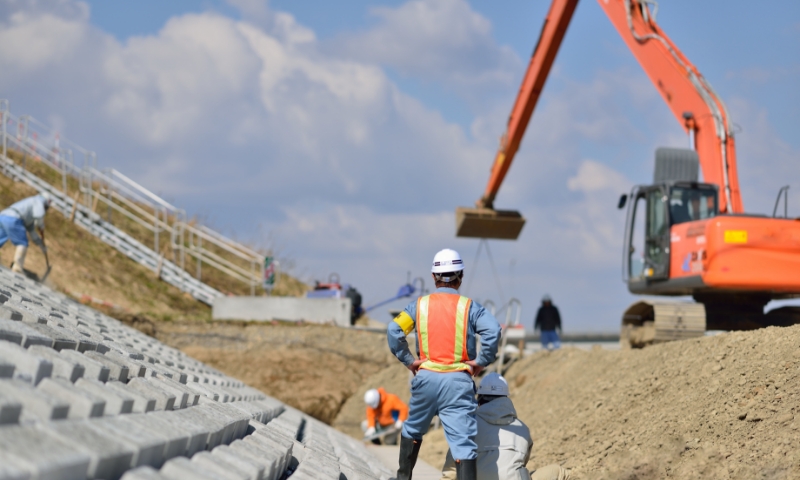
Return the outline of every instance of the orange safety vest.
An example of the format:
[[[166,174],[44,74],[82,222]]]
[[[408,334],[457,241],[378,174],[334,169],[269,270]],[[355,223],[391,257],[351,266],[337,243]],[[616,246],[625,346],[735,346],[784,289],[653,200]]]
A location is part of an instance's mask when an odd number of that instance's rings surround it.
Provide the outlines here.
[[[424,361],[419,368],[439,372],[472,371],[471,367],[465,363],[469,359],[467,346],[468,324],[468,318],[471,301],[468,297],[447,293],[436,293],[421,297],[417,300],[416,327],[419,336],[420,354],[420,359]]]

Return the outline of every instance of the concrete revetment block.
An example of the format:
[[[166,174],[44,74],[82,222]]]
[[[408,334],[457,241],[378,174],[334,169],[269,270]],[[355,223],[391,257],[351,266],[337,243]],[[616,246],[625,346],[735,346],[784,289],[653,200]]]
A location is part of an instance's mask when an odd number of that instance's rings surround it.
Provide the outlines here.
[[[155,386],[145,378],[136,377],[130,380],[127,386],[132,389],[140,392],[149,398],[154,398],[156,401],[155,411],[169,410],[173,410],[176,398],[173,394]]]
[[[95,427],[102,430],[134,450],[131,465],[135,467],[146,465],[159,469],[164,462],[164,454],[167,443],[167,438],[159,434],[137,424],[124,421],[126,417],[141,416],[145,414],[132,414],[114,417],[105,417],[92,422]]]
[[[149,466],[143,466],[129,471],[124,474],[121,480],[169,480],[168,477],[163,476],[159,471]]]
[[[4,391],[0,390],[0,426],[7,425],[17,424],[23,407],[22,403],[17,398],[7,394]]]
[[[61,422],[52,422],[42,427],[65,442],[71,444],[90,457],[90,463],[88,469],[88,478],[114,480],[120,478],[124,472],[130,468],[135,451],[133,447],[118,440],[106,431],[95,427],[93,422],[88,420],[74,421],[69,420]]]
[[[0,458],[6,457],[12,465],[19,466],[31,474],[31,478],[40,479],[80,479],[87,478],[88,467],[91,461],[90,457],[75,446],[56,437],[48,432],[35,428],[20,426],[9,426],[0,428]]]
[[[233,477],[225,477],[217,475],[201,467],[200,465],[193,463],[188,459],[184,457],[178,457],[167,462],[161,470],[161,474],[173,480],[197,479],[202,480],[228,480]]]
[[[104,415],[111,416],[131,413],[133,410],[134,398],[129,395],[108,387],[107,385],[97,380],[80,378],[74,385],[78,388],[84,390],[91,394],[103,399],[105,403]]]
[[[70,407],[69,403],[34,388],[31,385],[19,380],[4,379],[0,381],[0,391],[3,395],[11,400],[17,401],[23,405],[23,413],[42,421],[66,419],[68,415]]]
[[[64,329],[57,329],[45,324],[36,323],[28,326],[42,335],[53,340],[52,348],[59,351],[64,349],[69,350],[76,350],[78,346],[78,342],[75,335],[69,333]]]
[[[53,363],[52,377],[68,379],[70,382],[74,382],[83,376],[85,370],[82,365],[59,354],[54,350],[44,346],[36,345],[29,348],[28,351],[34,354],[42,357]]]
[[[189,434],[182,429],[177,428],[170,422],[164,421],[164,416],[157,416],[153,414],[139,414],[135,415],[126,415],[118,417],[121,423],[126,424],[132,424],[149,431],[158,435],[166,440],[165,448],[163,454],[165,461],[178,456],[185,456],[187,451],[189,442]]]
[[[240,464],[231,463],[217,456],[212,456],[211,452],[202,452],[192,457],[191,462],[197,465],[202,469],[220,477],[233,480],[250,480],[255,478],[252,473],[241,467]]]
[[[37,387],[38,390],[43,391],[52,396],[61,399],[70,404],[69,418],[75,419],[99,417],[103,416],[105,405],[105,401],[101,398],[78,388],[67,380],[58,378],[53,379],[44,379]]]
[[[0,355],[15,366],[15,377],[26,381],[34,385],[38,384],[41,380],[52,375],[53,365],[50,361],[27,350],[18,345],[8,342],[0,341]]]
[[[84,355],[100,363],[109,369],[109,375],[108,380],[112,380],[119,381],[127,384],[129,371],[126,365],[98,352],[86,352]]]
[[[150,397],[139,391],[129,387],[121,382],[116,382],[112,381],[105,384],[107,388],[116,392],[122,396],[125,396],[133,399],[132,413],[144,413],[154,411],[156,406],[156,397]]]
[[[68,350],[62,350],[59,354],[63,356],[67,359],[83,366],[84,368],[84,377],[89,378],[96,379],[102,382],[106,382],[109,377],[110,371],[107,367],[87,356],[76,351]]]
[[[211,455],[227,463],[237,465],[249,474],[250,478],[259,479],[265,479],[265,467],[257,462],[235,452],[228,446],[223,445],[218,447],[211,451]]]

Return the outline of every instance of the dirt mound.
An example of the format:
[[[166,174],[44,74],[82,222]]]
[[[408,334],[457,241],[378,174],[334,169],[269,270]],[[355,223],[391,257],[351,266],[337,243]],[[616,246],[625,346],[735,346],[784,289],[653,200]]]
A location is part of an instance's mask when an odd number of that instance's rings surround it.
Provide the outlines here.
[[[365,405],[363,399],[365,392],[369,389],[383,387],[386,391],[396,395],[407,404],[410,398],[410,371],[392,356],[392,365],[387,367],[371,376],[361,384],[352,396],[344,404],[332,425],[339,430],[358,439],[363,438],[363,433],[359,424],[366,418]]]
[[[739,478],[800,478],[800,452],[796,448],[800,435],[800,352],[800,326],[734,333],[658,345],[641,350],[621,351],[564,349],[558,352],[538,352],[512,367],[507,377],[519,416],[530,428],[535,443],[529,468],[557,462],[569,468],[577,479]],[[441,466],[446,445],[441,431],[429,433],[420,455],[432,465]]]
[[[396,362],[386,346],[385,334],[319,325],[293,325],[234,322],[160,322],[157,327],[157,338],[197,359],[327,423],[331,423],[345,403],[369,377]]]

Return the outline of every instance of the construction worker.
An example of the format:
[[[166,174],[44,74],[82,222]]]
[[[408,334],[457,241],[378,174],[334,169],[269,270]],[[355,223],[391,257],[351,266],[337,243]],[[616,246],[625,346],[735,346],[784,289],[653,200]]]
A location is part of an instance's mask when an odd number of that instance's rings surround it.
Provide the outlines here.
[[[483,378],[477,391],[477,415],[478,432],[475,440],[478,447],[477,466],[478,477],[482,480],[531,480],[531,474],[526,467],[530,457],[533,444],[529,429],[517,416],[515,408],[509,396],[508,382],[499,374],[492,371]],[[550,465],[535,471],[533,479],[568,478],[567,472],[557,465]],[[456,476],[455,462],[449,450],[442,472],[442,480],[454,480]]]
[[[475,386],[471,376],[477,375],[495,359],[501,328],[495,317],[476,302],[457,293],[464,277],[464,265],[459,253],[450,249],[443,249],[433,258],[432,275],[437,288],[433,293],[410,303],[390,324],[388,330],[388,343],[393,354],[415,374],[411,384],[410,414],[402,429],[397,480],[410,480],[423,438],[435,414],[439,416],[456,465],[458,480],[475,480],[477,451],[474,438],[477,433]],[[417,349],[420,358],[415,360],[409,349],[406,337],[415,328],[417,332]],[[476,333],[481,339],[481,351],[476,355]]]
[[[365,437],[369,437],[376,434],[394,427],[397,433],[389,434],[383,437],[384,443],[388,445],[396,445],[399,435],[399,431],[408,417],[408,407],[397,395],[386,392],[384,388],[380,387],[377,389],[371,389],[366,392],[364,398],[366,405]],[[380,439],[376,439],[371,442],[380,446],[381,443]]]
[[[549,295],[545,295],[542,299],[542,304],[538,310],[534,325],[534,330],[540,329],[542,348],[550,350],[551,343],[553,349],[558,349],[561,345],[558,331],[561,331],[561,319],[558,309],[552,304],[552,300]]]
[[[27,251],[29,245],[27,235],[30,234],[32,241],[40,247],[46,257],[47,251],[44,241],[44,218],[52,200],[50,194],[45,191],[37,195],[20,200],[4,210],[0,211],[0,248],[10,239],[12,244],[16,246],[12,268],[13,271],[24,274],[24,264]]]

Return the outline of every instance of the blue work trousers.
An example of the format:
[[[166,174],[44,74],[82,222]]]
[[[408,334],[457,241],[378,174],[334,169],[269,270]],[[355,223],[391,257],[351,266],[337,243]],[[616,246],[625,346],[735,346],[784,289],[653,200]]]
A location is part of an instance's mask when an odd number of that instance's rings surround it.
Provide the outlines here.
[[[470,375],[465,372],[440,373],[427,370],[419,370],[411,384],[411,397],[409,405],[409,416],[402,428],[402,436],[420,441],[427,431],[434,416],[438,415],[443,426],[446,438],[454,459],[459,460],[468,460],[477,458],[475,438],[477,434],[477,421],[475,415],[477,404],[475,397],[475,385]]]
[[[0,215],[0,248],[10,239],[13,245],[29,246],[26,230],[22,220],[18,218],[5,215]]]
[[[550,349],[550,344],[552,344],[554,349],[559,349],[561,346],[560,338],[556,330],[550,330],[546,331],[542,330],[541,333],[541,341],[542,347],[546,349]]]

